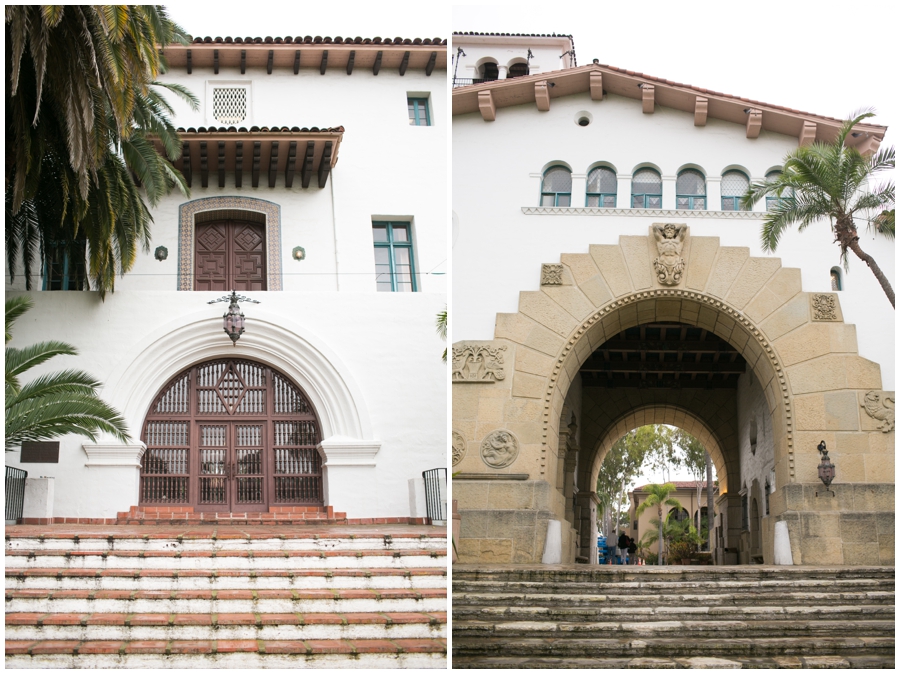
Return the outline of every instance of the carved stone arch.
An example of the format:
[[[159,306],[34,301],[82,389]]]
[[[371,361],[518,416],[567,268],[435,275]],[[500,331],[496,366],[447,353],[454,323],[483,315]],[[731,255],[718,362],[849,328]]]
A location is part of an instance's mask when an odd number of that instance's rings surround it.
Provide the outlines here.
[[[694,436],[710,454],[718,476],[720,493],[725,493],[728,489],[729,480],[739,479],[738,449],[727,423],[717,430],[697,411],[669,404],[650,404],[636,407],[620,415],[601,430],[590,450],[585,450],[579,484],[580,489],[590,491],[596,483],[602,463],[611,447],[629,432],[646,425],[657,424],[673,425]]]
[[[177,290],[182,291],[194,291],[194,231],[198,214],[209,215],[219,211],[225,216],[234,217],[234,212],[246,212],[251,220],[264,220],[265,230],[267,291],[283,291],[282,257],[281,208],[277,203],[250,197],[221,196],[197,199],[183,204],[179,207],[178,265]]]

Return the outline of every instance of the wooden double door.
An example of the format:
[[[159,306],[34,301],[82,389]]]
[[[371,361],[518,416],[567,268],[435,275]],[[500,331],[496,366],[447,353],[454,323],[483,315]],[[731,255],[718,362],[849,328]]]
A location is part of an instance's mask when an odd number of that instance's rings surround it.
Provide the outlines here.
[[[254,291],[267,289],[266,278],[265,229],[262,224],[240,221],[224,220],[198,224],[195,228],[195,276],[194,289],[198,291],[210,290],[215,291]]]
[[[321,461],[317,448],[320,438],[316,415],[302,391],[280,373],[259,363],[238,359],[221,359],[197,365],[180,374],[167,385],[155,401],[144,425],[142,437],[147,446],[141,468],[141,505],[191,505],[195,511],[260,512],[276,505],[323,505]]]

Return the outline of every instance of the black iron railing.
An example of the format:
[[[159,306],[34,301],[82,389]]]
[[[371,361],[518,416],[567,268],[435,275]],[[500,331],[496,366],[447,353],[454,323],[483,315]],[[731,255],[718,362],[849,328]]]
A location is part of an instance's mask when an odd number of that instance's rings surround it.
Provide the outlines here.
[[[453,88],[454,88],[476,84],[480,84],[486,82],[496,81],[499,78],[453,78]]]
[[[28,475],[27,471],[12,467],[7,466],[5,487],[6,493],[5,518],[7,523],[14,523],[21,519],[23,514],[24,501],[25,481]]]
[[[422,472],[425,484],[425,496],[427,517],[433,521],[446,521],[447,517],[446,506],[447,508],[446,498],[447,468],[437,468]]]

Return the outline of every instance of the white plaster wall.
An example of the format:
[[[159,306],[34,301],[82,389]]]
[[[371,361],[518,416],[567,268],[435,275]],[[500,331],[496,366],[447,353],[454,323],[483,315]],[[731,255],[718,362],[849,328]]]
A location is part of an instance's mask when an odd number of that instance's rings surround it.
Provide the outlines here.
[[[602,161],[613,166],[620,176],[619,207],[629,207],[630,176],[636,168],[649,163],[661,170],[665,201],[674,205],[675,175],[685,165],[698,165],[710,179],[719,178],[726,169],[740,167],[755,181],[782,163],[783,156],[797,145],[797,139],[763,131],[758,139],[747,139],[744,126],[710,119],[705,127],[695,127],[691,113],[658,107],[653,114],[642,114],[640,101],[609,95],[596,102],[587,93],[552,99],[550,111],[541,112],[532,104],[498,109],[495,122],[485,122],[478,113],[456,116],[453,121],[453,253],[454,267],[453,296],[454,341],[492,339],[496,312],[517,312],[518,292],[539,289],[541,263],[558,262],[560,253],[587,253],[590,244],[616,244],[620,235],[646,235],[652,222],[686,222],[695,236],[718,236],[722,246],[747,246],[753,256],[768,256],[760,247],[761,219],[745,219],[611,215],[524,215],[521,208],[539,206],[541,175],[548,166],[560,162],[573,169],[573,207],[584,207],[584,178],[591,167]],[[860,355],[881,364],[884,389],[894,389],[894,313],[873,275],[863,263],[853,258],[840,297],[845,322],[856,324]],[[800,267],[804,291],[830,291],[830,268],[839,264],[839,254],[825,221],[800,234],[794,229],[786,233],[774,257],[780,257],[784,267]],[[894,280],[894,247],[892,242],[861,230],[860,245],[874,257],[888,277]],[[716,181],[707,180],[711,208],[720,208]],[[581,111],[591,112],[594,121],[585,128],[574,122]]]
[[[440,358],[444,345],[434,331],[435,316],[446,303],[441,294],[299,292],[257,293],[264,304],[242,306],[247,317],[246,334],[233,349],[221,328],[222,304],[206,305],[217,293],[118,291],[101,303],[93,292],[33,292],[36,307],[17,321],[11,346],[21,347],[45,339],[57,339],[75,345],[80,355],[57,357],[29,373],[34,376],[67,368],[82,369],[106,383],[117,382],[120,391],[129,388],[119,377],[139,356],[147,334],[194,319],[198,312],[209,312],[209,330],[221,337],[229,355],[266,360],[262,346],[277,349],[278,345],[251,346],[255,315],[271,321],[279,318],[310,343],[325,345],[338,370],[347,380],[363,416],[369,420],[362,433],[381,443],[372,476],[376,483],[375,502],[362,504],[333,503],[335,510],[349,512],[351,517],[386,517],[411,516],[407,482],[428,469],[446,466],[446,367]],[[137,504],[137,469],[85,467],[84,438],[68,435],[60,441],[60,464],[18,464],[18,450],[7,454],[5,463],[56,479],[54,517],[115,517],[115,513]],[[145,386],[158,392],[170,377],[167,362],[159,362],[159,370]],[[132,413],[127,419],[134,441],[139,440],[145,410]],[[128,400],[108,400],[121,409],[128,407]]]

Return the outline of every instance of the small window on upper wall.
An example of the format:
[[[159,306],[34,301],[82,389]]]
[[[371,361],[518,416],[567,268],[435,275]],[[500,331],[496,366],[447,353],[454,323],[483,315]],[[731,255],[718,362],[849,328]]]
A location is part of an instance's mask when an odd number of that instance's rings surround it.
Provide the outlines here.
[[[415,292],[417,288],[414,267],[413,245],[411,235],[411,224],[407,222],[383,222],[373,222],[373,233],[376,274],[376,287],[379,292]]]
[[[839,291],[843,290],[842,285],[841,270],[837,267],[833,267],[830,272],[831,288],[834,291]]]
[[[687,169],[678,174],[676,185],[676,209],[683,210],[706,210],[706,192],[705,177],[699,171],[692,169]]]
[[[662,184],[660,175],[653,169],[646,168],[636,171],[632,178],[632,208],[651,208],[658,209],[662,207]]]
[[[409,124],[416,126],[430,126],[431,123],[427,98],[417,97],[408,97],[408,104]]]
[[[529,75],[529,66],[525,63],[516,63],[509,66],[507,74],[507,78],[514,78]]]
[[[212,87],[213,117],[219,124],[234,125],[246,121],[248,106],[248,88],[243,86],[234,87]]]
[[[746,192],[749,186],[749,179],[742,171],[732,170],[723,174],[721,183],[722,201],[722,211],[731,211],[746,210],[741,207],[740,200]]]
[[[68,244],[52,242],[45,243],[45,254],[42,289],[46,291],[67,290],[84,290],[87,286],[85,276],[85,264],[86,242],[82,240]]]
[[[542,181],[540,205],[548,207],[567,207],[571,206],[571,198],[572,182],[571,173],[567,168],[559,166],[549,168],[545,173]]]
[[[499,80],[499,69],[497,64],[492,62],[486,62],[481,66],[480,79],[483,82]]]
[[[615,208],[618,185],[617,177],[614,171],[606,167],[599,167],[592,170],[588,175],[587,186],[586,206],[591,207],[596,207]]]

